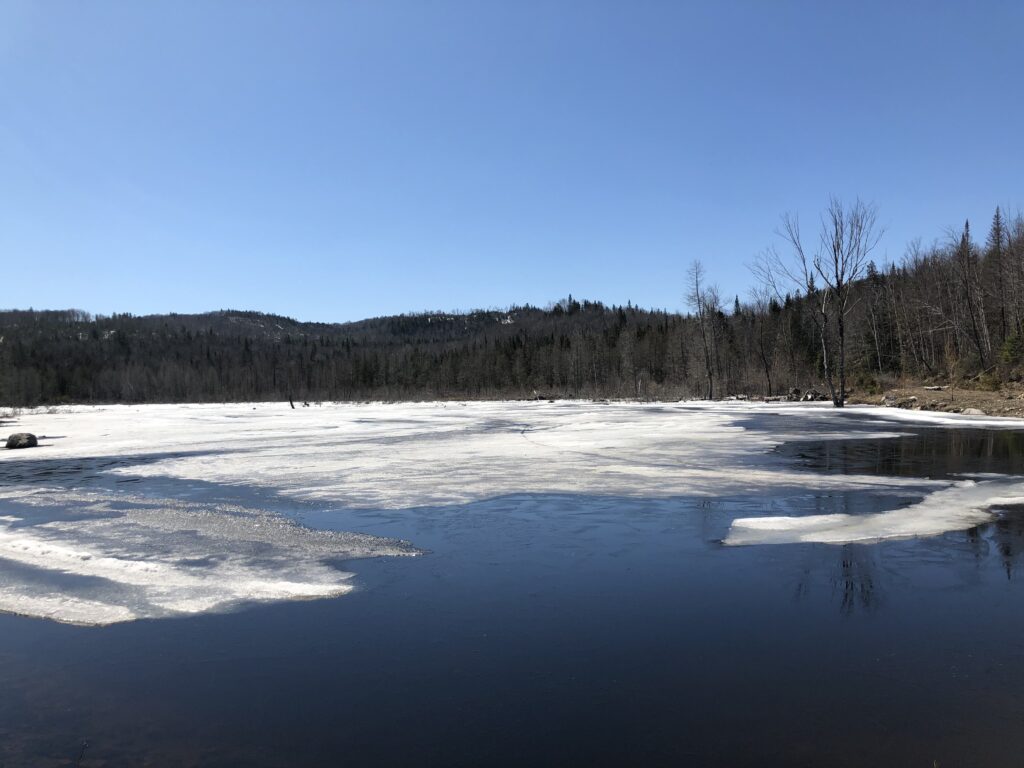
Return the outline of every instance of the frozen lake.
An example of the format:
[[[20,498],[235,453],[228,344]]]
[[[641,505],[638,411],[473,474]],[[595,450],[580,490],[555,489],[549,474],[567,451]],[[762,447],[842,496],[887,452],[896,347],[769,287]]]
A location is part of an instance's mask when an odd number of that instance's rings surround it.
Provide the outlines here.
[[[1024,533],[1024,424],[863,408],[839,412],[815,405],[530,403],[313,406],[294,410],[280,404],[77,408],[23,414],[15,428],[47,436],[38,449],[0,454],[0,640],[0,765],[75,765],[103,765],[438,764],[864,765],[1015,765],[1024,743],[1024,615],[1019,581]]]

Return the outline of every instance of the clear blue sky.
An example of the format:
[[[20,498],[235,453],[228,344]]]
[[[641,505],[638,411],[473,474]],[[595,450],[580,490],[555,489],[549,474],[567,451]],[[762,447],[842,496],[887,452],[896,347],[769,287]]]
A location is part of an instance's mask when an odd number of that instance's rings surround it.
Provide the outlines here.
[[[542,304],[566,295],[681,309],[686,265],[698,257],[726,296],[745,293],[752,280],[744,265],[773,240],[780,213],[793,210],[812,224],[829,194],[874,200],[888,229],[878,259],[899,259],[911,238],[932,240],[969,217],[982,238],[995,206],[1024,207],[1024,118],[1022,41],[1024,2],[705,2],[515,0],[299,2],[292,0],[70,2],[1,0],[0,22],[0,307],[78,308],[105,314],[244,308],[327,321],[419,310]]]

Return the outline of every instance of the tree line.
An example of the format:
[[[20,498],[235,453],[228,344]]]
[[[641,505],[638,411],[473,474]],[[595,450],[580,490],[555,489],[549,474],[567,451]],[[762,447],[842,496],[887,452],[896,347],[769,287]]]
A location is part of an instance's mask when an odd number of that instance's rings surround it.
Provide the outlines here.
[[[926,247],[915,241],[898,263],[876,265],[871,254],[880,234],[872,206],[832,200],[821,216],[816,238],[807,238],[795,217],[783,217],[779,247],[768,250],[753,263],[753,291],[727,304],[695,261],[684,290],[690,312],[678,313],[567,298],[545,308],[518,306],[502,310],[401,315],[343,324],[306,323],[279,316],[230,310],[197,315],[95,316],[79,311],[0,311],[0,402],[9,406],[72,403],[295,400],[300,401],[568,397],[676,399],[681,397],[774,396],[794,388],[822,390],[840,406],[850,390],[875,393],[902,379],[995,386],[1024,372],[1024,219],[997,211],[980,243],[968,223]]]

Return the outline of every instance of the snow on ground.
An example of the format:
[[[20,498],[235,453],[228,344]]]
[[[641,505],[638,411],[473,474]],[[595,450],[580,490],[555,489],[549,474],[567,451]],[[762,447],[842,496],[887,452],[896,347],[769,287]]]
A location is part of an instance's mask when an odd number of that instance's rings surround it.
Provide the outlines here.
[[[291,409],[281,404],[79,407],[22,413],[15,429],[42,435],[40,448],[0,455],[0,610],[89,625],[228,609],[244,602],[334,596],[349,590],[348,575],[328,564],[331,560],[415,552],[408,544],[363,535],[309,530],[277,514],[292,503],[339,510],[459,504],[520,492],[657,497],[864,490],[879,493],[906,493],[906,479],[864,475],[814,474],[763,461],[764,453],[785,440],[812,436],[824,439],[883,439],[901,434],[909,425],[880,418],[840,423],[831,409],[812,405],[726,403],[637,404],[491,402],[485,403],[347,404]],[[736,520],[726,544],[781,541],[848,541],[896,535],[924,535],[977,524],[993,500],[1017,492],[1003,481],[987,480],[957,484],[914,480],[914,486],[936,489],[914,508],[852,519],[842,515]],[[771,433],[748,427],[752,415],[786,415],[786,431]],[[851,409],[880,417],[880,409]]]

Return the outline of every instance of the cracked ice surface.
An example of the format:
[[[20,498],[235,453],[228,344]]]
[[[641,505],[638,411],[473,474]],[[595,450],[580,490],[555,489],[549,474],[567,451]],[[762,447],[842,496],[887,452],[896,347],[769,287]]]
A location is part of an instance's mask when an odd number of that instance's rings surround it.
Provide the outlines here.
[[[907,491],[907,479],[862,475],[814,474],[762,460],[766,450],[791,439],[883,439],[901,434],[909,424],[879,417],[840,422],[831,410],[811,405],[492,402],[488,403],[350,404],[292,409],[280,404],[74,407],[51,413],[30,410],[18,419],[18,429],[48,435],[35,450],[0,454],[0,610],[88,625],[223,610],[251,601],[302,599],[339,595],[351,589],[348,576],[328,563],[338,559],[414,553],[410,544],[365,535],[311,530],[290,521],[271,509],[281,504],[313,504],[319,507],[399,509],[428,505],[453,505],[520,492],[657,497],[862,490],[893,494]],[[974,524],[987,513],[987,483],[999,481],[998,499],[1017,492],[1004,481],[984,480],[968,485],[914,480],[914,488],[934,488],[936,502],[903,509],[897,525],[883,514],[859,519],[762,518],[736,521],[725,543],[753,543],[788,540],[840,541],[900,535],[922,535]],[[750,429],[748,420],[761,414],[786,416],[783,431]],[[860,409],[867,418],[880,412]]]

